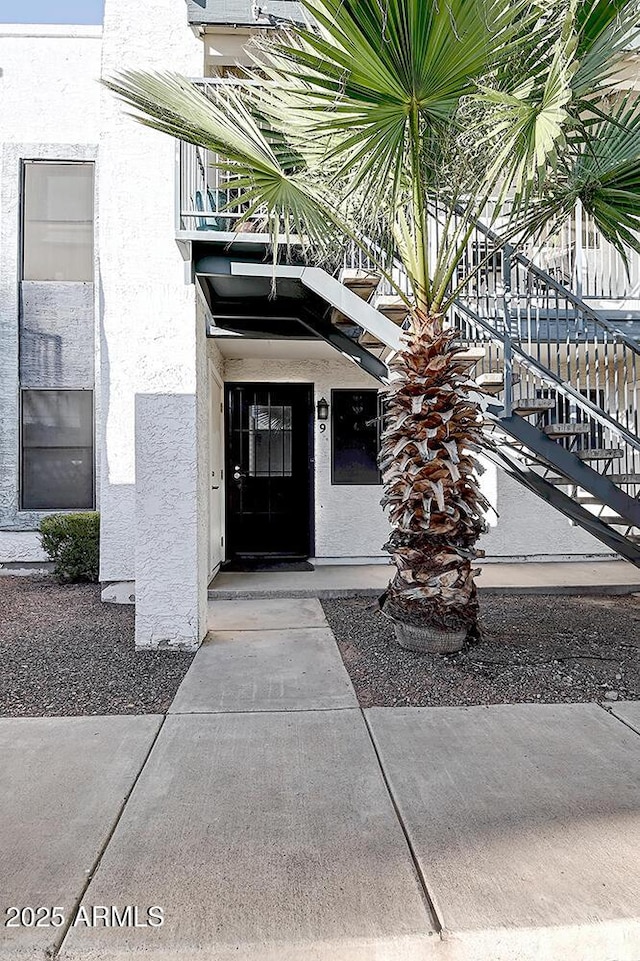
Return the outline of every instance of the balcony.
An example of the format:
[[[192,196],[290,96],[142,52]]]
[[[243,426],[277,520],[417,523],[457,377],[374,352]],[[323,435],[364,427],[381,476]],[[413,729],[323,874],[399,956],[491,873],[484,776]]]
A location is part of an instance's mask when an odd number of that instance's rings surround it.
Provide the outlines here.
[[[527,245],[522,252],[555,281],[589,303],[596,309],[621,321],[628,321],[635,329],[640,326],[640,256],[628,249],[630,269],[628,274],[622,255],[602,237],[590,216],[578,204],[569,220],[556,232],[545,237],[543,242]],[[189,144],[179,143],[177,149],[176,234],[178,241],[215,243],[220,245],[237,244],[266,245],[271,241],[265,216],[257,212],[241,225],[248,206],[242,203],[237,190],[230,188],[228,175],[216,168],[216,156],[206,149]],[[234,84],[233,80],[203,79],[195,81],[212,100],[225,85]],[[484,250],[474,250],[472,239],[468,255],[472,261],[487,254]],[[349,260],[344,264],[366,269],[369,265],[364,261],[356,263]]]
[[[264,0],[259,5],[252,0],[187,0],[187,13],[188,21],[191,26],[221,26],[269,28],[288,21],[303,23],[308,19],[305,15],[303,5],[295,0]]]

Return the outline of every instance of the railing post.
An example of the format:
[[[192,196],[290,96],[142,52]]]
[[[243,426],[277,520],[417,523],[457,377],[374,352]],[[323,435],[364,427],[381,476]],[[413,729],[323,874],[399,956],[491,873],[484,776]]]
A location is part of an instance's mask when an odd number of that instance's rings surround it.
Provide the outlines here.
[[[504,341],[504,386],[503,401],[505,416],[511,416],[513,402],[513,359],[511,345],[511,296],[512,292],[511,263],[511,257],[512,249],[509,245],[505,245],[502,251],[503,301]]]
[[[574,217],[575,245],[575,284],[577,296],[582,300],[584,285],[586,264],[585,263],[583,244],[583,210],[581,201],[578,199],[575,206]]]
[[[174,207],[175,227],[176,233],[180,232],[182,228],[182,219],[181,215],[182,205],[182,186],[183,174],[182,151],[181,141],[176,140],[175,145],[175,178]]]

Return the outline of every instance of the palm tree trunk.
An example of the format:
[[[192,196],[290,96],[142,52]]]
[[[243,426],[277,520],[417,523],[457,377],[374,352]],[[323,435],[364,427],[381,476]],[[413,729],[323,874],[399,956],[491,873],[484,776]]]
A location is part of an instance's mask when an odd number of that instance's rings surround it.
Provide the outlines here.
[[[418,317],[405,349],[391,362],[392,378],[387,400],[386,423],[382,441],[381,466],[385,488],[382,504],[389,509],[392,532],[386,547],[398,569],[382,602],[385,614],[404,623],[444,630],[477,630],[478,603],[472,563],[480,554],[474,545],[485,528],[484,511],[489,506],[478,486],[479,463],[474,455],[481,447],[482,417],[479,406],[468,395],[473,386],[464,364],[457,360],[453,332],[444,330],[440,316]]]

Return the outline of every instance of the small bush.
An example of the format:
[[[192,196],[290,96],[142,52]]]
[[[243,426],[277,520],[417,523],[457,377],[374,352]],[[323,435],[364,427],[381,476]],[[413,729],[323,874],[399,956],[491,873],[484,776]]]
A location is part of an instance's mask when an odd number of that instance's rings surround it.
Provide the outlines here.
[[[55,564],[55,573],[62,582],[97,581],[99,570],[99,515],[96,511],[87,513],[58,514],[45,517],[40,524],[41,544],[49,557]]]

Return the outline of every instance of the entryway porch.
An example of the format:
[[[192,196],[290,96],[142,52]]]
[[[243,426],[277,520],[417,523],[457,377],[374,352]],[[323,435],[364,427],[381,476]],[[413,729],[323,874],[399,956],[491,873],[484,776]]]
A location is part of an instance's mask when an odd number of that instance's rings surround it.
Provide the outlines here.
[[[640,569],[623,560],[510,562],[487,559],[483,563],[477,586],[481,592],[505,593],[576,594],[623,594],[640,592]],[[318,564],[311,572],[219,572],[210,582],[208,594],[210,601],[256,598],[297,597],[317,597],[321,598],[367,596],[377,597],[387,586],[392,570],[389,564]]]

